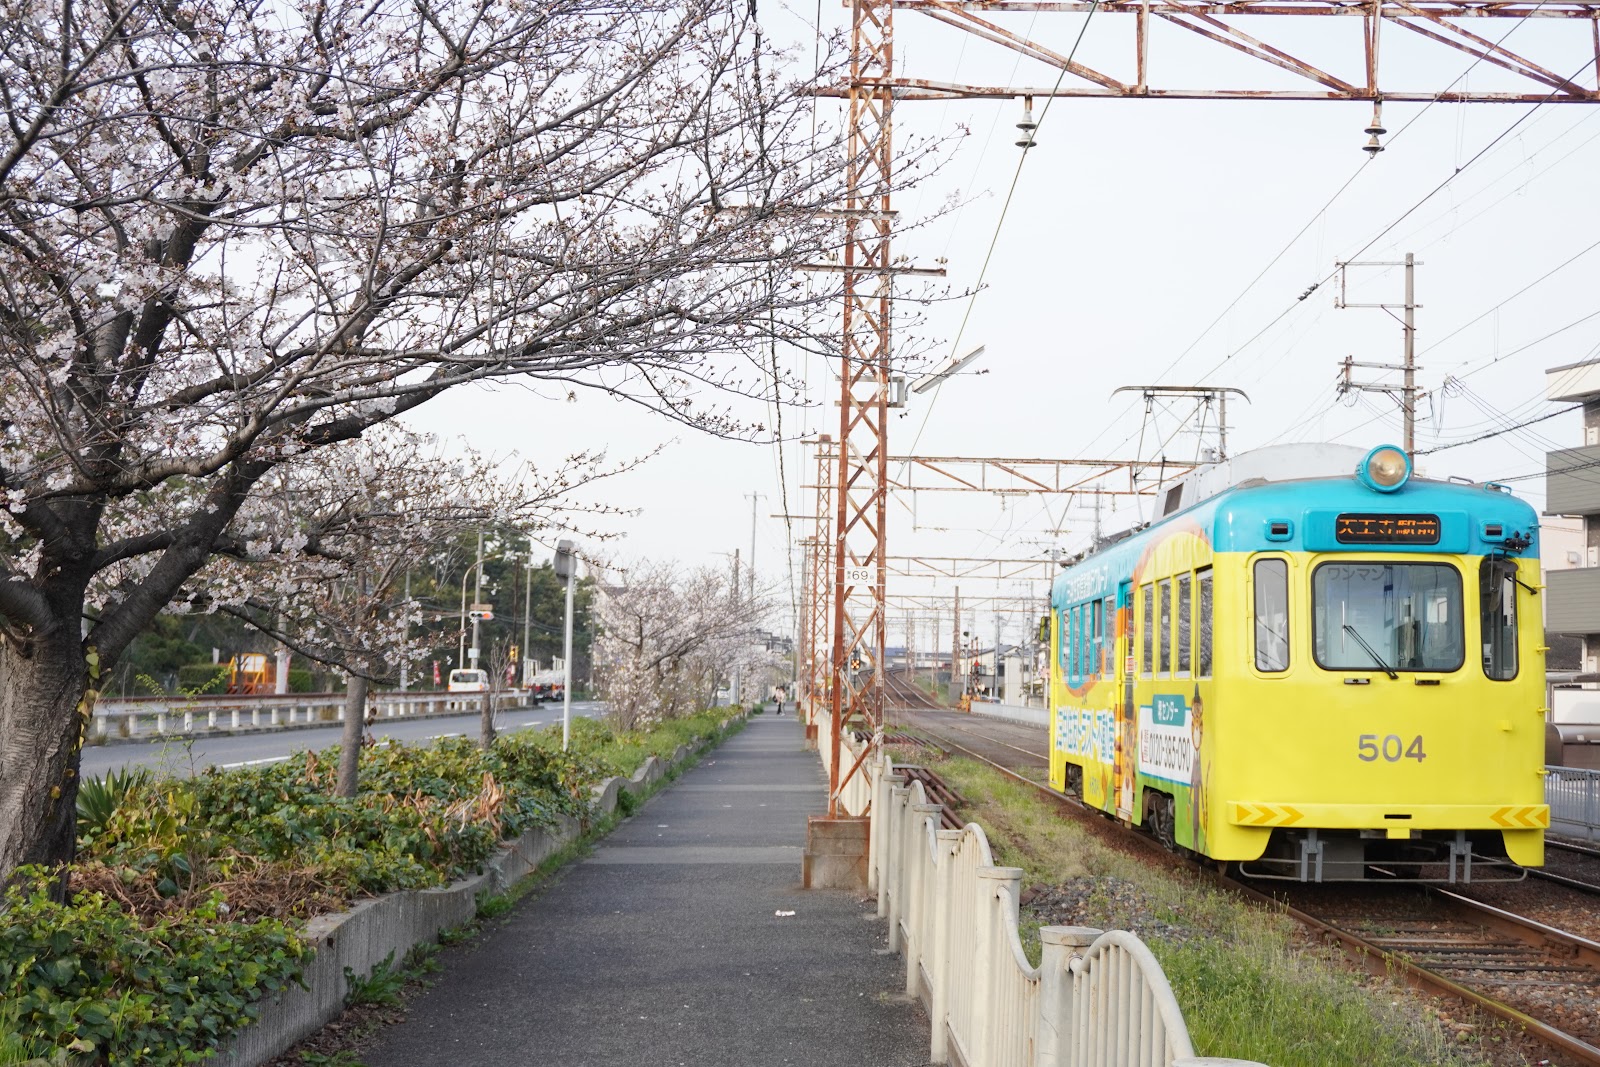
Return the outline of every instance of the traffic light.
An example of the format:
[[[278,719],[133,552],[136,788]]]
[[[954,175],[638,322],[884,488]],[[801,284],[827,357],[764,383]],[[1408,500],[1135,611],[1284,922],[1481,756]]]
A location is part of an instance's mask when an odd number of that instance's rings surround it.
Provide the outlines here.
[[[859,653],[852,653],[850,660],[850,670],[860,670],[862,666],[862,660]]]
[[[509,662],[515,664],[518,660],[518,656],[519,650],[517,644],[512,644],[509,648]]]

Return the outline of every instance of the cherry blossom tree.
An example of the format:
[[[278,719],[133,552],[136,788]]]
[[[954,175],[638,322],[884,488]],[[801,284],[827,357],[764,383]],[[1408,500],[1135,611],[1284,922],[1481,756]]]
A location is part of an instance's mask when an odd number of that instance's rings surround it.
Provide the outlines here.
[[[134,638],[216,555],[249,557],[245,508],[282,464],[304,462],[463,383],[517,378],[558,397],[586,386],[714,434],[757,434],[736,417],[741,396],[790,398],[771,345],[829,352],[837,322],[829,275],[797,272],[837,248],[843,167],[836,136],[812,134],[810,86],[764,44],[747,5],[694,0],[317,0],[301,5],[113,0],[97,5],[0,0],[0,85],[7,120],[0,141],[0,880],[19,864],[72,858],[79,747],[96,688]],[[920,167],[918,149],[901,146],[908,174]]]
[[[574,500],[573,492],[642,462],[608,463],[603,455],[576,453],[543,474],[526,464],[497,464],[469,450],[446,450],[441,441],[388,424],[370,431],[361,440],[324,449],[280,466],[243,507],[234,525],[244,533],[246,553],[209,566],[178,596],[178,605],[230,612],[312,660],[344,670],[348,678],[337,794],[355,796],[369,685],[392,682],[441,638],[436,617],[430,632],[420,605],[406,589],[406,576],[422,562],[487,526],[518,529],[522,538],[541,531],[569,529],[575,520],[617,514],[616,508]],[[586,528],[582,535],[595,541],[604,535]]]
[[[709,705],[720,680],[729,677],[736,667],[747,671],[754,685],[759,671],[776,671],[776,664],[758,637],[758,626],[773,611],[774,601],[759,593],[753,598],[739,588],[729,573],[707,567],[686,571],[672,563],[638,562],[620,571],[622,578],[617,584],[602,583],[595,609],[598,631],[595,653],[595,671],[600,693],[609,705],[609,716],[618,728],[627,729],[687,714]]]

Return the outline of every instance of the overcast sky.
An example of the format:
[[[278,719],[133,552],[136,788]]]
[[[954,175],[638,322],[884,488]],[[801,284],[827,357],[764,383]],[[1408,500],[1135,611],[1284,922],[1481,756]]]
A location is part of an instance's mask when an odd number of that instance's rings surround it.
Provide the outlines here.
[[[1418,451],[1450,445],[1561,409],[1545,401],[1545,369],[1593,358],[1600,347],[1600,246],[1600,201],[1592,194],[1600,153],[1600,109],[1592,105],[1385,105],[1388,148],[1370,162],[1362,149],[1371,104],[1062,100],[1036,103],[1037,141],[1018,174],[1020,101],[903,102],[894,113],[898,141],[966,131],[933,181],[895,202],[908,231],[895,246],[920,266],[946,259],[951,288],[977,295],[917,309],[940,355],[985,345],[985,357],[891,421],[891,454],[1121,458],[1170,434],[1176,422],[1142,423],[1142,404],[1111,394],[1118,386],[1157,383],[1239,387],[1251,401],[1229,405],[1231,452],[1287,441],[1331,441],[1368,446],[1402,438],[1397,405],[1381,393],[1337,398],[1338,361],[1399,362],[1403,332],[1385,311],[1335,308],[1336,279],[1298,297],[1387,228],[1360,259],[1395,260],[1417,253],[1419,385]],[[447,436],[468,433],[479,449],[547,460],[580,448],[606,447],[619,460],[676,439],[657,460],[599,490],[607,501],[643,509],[608,552],[722,566],[736,548],[749,555],[754,492],[757,566],[763,578],[787,584],[793,546],[811,527],[774,516],[812,510],[810,449],[741,445],[701,438],[601,396],[504,386],[452,393],[424,407],[412,423]],[[1051,544],[1081,548],[1093,523],[1091,503],[922,493],[891,506],[890,554],[1040,558]],[[895,14],[900,75],[1022,87],[1054,84],[1054,70],[904,10]],[[1582,443],[1579,414],[1568,412],[1502,435],[1420,457],[1424,473],[1501,480],[1541,508],[1543,451]],[[1167,87],[1302,88],[1310,83],[1169,26],[1152,34],[1152,84]],[[1392,91],[1539,89],[1392,25],[1384,27],[1382,85]],[[1228,20],[1350,81],[1362,82],[1359,18]],[[1565,76],[1594,58],[1589,25],[1579,20],[1478,20],[1471,27]],[[1132,17],[1103,13],[1089,20],[1077,58],[1116,76],[1132,78]],[[782,414],[790,438],[838,432],[832,367],[796,362],[814,388],[813,407]],[[1083,15],[1041,14],[996,20],[1065,54],[1085,22]],[[1375,268],[1350,273],[1351,301],[1401,301],[1403,271]],[[797,40],[801,65],[809,65],[811,11],[766,13],[767,31]],[[1180,433],[1165,446],[1169,457],[1192,460],[1200,442]],[[919,228],[953,194],[964,206]],[[905,620],[892,617],[889,644],[900,644]],[[838,121],[838,102],[820,101],[822,117]],[[981,611],[977,630],[992,633],[993,612]],[[1007,625],[1007,640],[1022,636],[1021,614]],[[1026,596],[1028,587],[1006,582],[1000,593]],[[1595,85],[1592,65],[1577,80]]]

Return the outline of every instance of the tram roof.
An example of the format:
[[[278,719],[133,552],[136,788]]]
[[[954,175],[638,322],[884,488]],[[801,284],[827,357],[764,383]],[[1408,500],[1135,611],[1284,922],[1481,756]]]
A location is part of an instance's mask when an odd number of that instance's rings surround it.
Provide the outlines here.
[[[1535,557],[1538,551],[1538,515],[1529,504],[1496,487],[1459,481],[1436,481],[1415,476],[1397,490],[1382,493],[1363,484],[1353,472],[1366,450],[1338,445],[1281,446],[1199,469],[1162,500],[1173,510],[1148,526],[1111,540],[1067,565],[1055,583],[1053,600],[1078,600],[1066,590],[1086,589],[1081,577],[1085,569],[1104,564],[1113,573],[1131,573],[1140,558],[1166,537],[1187,535],[1203,537],[1217,553],[1353,551],[1484,555],[1493,551]],[[1437,528],[1434,540],[1352,543],[1335,535],[1338,521],[1358,516],[1432,519]],[[1516,549],[1517,538],[1527,539],[1526,548]]]

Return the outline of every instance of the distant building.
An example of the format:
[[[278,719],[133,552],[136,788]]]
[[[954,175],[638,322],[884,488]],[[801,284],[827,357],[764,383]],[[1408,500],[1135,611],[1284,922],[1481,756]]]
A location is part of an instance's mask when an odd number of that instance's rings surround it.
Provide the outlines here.
[[[1574,402],[1583,404],[1583,441],[1580,447],[1547,452],[1546,515],[1572,517],[1580,521],[1582,533],[1562,534],[1557,524],[1554,543],[1545,543],[1547,595],[1545,609],[1547,634],[1579,639],[1582,644],[1578,668],[1586,674],[1600,673],[1600,361],[1588,361],[1547,370],[1547,398],[1553,401]],[[1548,538],[1551,527],[1544,527]],[[1554,661],[1549,667],[1559,669]]]
[[[1540,540],[1542,583],[1548,589],[1551,572],[1578,569],[1586,566],[1586,532],[1583,518],[1546,515],[1540,525]],[[1583,641],[1581,635],[1553,633],[1548,628],[1549,596],[1542,599],[1541,607],[1545,614],[1547,652],[1546,665],[1548,671],[1578,672],[1582,669]]]

